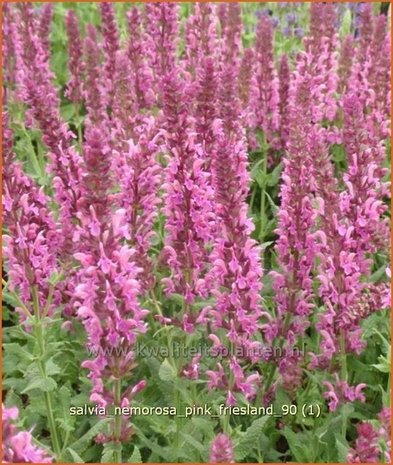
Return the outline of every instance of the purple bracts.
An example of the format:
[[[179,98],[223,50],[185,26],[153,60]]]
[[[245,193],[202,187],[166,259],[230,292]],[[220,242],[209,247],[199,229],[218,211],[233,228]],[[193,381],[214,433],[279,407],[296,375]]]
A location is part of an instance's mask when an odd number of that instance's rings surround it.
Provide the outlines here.
[[[229,437],[223,433],[219,433],[214,439],[211,445],[209,462],[214,463],[234,463],[233,450],[233,446],[231,441]]]
[[[18,409],[15,407],[6,408],[3,404],[2,409],[2,463],[52,463],[53,459],[49,455],[47,451],[33,443],[33,438],[30,432],[18,430],[14,423],[18,419],[19,413]]]
[[[212,191],[208,182],[208,175],[204,170],[204,156],[202,147],[197,144],[193,120],[188,114],[187,95],[183,84],[174,71],[164,79],[163,86],[164,111],[166,130],[166,144],[169,150],[165,184],[164,210],[167,232],[163,254],[164,259],[171,271],[171,276],[162,280],[169,295],[175,292],[185,297],[186,307],[184,317],[188,320],[193,318],[189,313],[189,306],[202,291],[203,284],[202,280],[205,270],[205,260],[206,256],[205,243],[211,239],[212,205]]]
[[[52,291],[50,283],[51,277],[60,271],[57,265],[56,256],[59,250],[59,238],[56,230],[53,216],[48,207],[49,198],[45,195],[43,188],[39,189],[30,178],[25,175],[20,164],[15,159],[12,149],[12,133],[8,127],[8,116],[3,113],[2,131],[3,155],[3,225],[6,229],[6,233],[3,237],[4,243],[4,255],[7,260],[8,266],[7,272],[11,290],[17,289],[25,306],[32,316],[37,311],[41,311],[41,316],[51,314],[59,303],[59,296],[57,291]],[[17,310],[24,322],[26,318],[26,311],[18,307]],[[33,300],[37,298],[38,309],[33,307],[37,304]],[[52,303],[48,300],[52,293]]]
[[[79,28],[78,19],[75,11],[69,9],[66,19],[66,23],[68,38],[68,49],[69,59],[68,64],[70,76],[65,94],[69,100],[75,103],[81,103],[82,99],[83,86],[82,83],[83,76],[82,75],[84,68],[84,64],[82,60],[83,50],[83,46]]]

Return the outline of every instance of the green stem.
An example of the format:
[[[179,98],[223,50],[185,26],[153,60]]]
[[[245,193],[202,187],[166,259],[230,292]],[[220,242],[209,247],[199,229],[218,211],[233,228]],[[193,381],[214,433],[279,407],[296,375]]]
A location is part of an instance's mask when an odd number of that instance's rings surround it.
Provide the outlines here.
[[[54,286],[50,285],[47,300],[45,306],[42,313],[42,317],[44,318],[47,316],[49,309],[50,305],[51,305],[54,293]]]
[[[121,432],[121,426],[122,418],[121,414],[115,414],[114,423],[114,455],[113,455],[115,463],[122,463],[122,445],[120,440]],[[113,383],[114,395],[114,401],[115,407],[121,407],[121,378],[116,378]]]
[[[229,415],[225,414],[223,414],[222,419],[222,424],[223,432],[228,435],[229,435]]]
[[[20,307],[28,319],[32,317],[32,315],[28,309],[24,304],[16,292],[14,292],[9,290],[6,292],[8,292],[17,300]],[[2,283],[4,287],[4,290],[6,290],[8,286],[8,283],[3,279],[2,278]]]
[[[45,357],[45,341],[43,329],[43,322],[40,316],[38,293],[38,289],[34,286],[32,290],[33,303],[35,318],[35,330],[37,343],[39,350],[39,355],[37,359],[37,364],[40,372],[43,379],[47,379],[46,369],[44,361]],[[61,454],[61,450],[59,438],[53,413],[53,404],[51,392],[44,392],[44,399],[51,437],[52,447],[58,461]]]
[[[256,193],[256,187],[254,187],[252,191],[252,193],[250,201],[250,209],[253,210],[254,205],[254,201]]]
[[[163,316],[162,311],[160,305],[157,300],[154,289],[152,289],[150,293],[151,299],[153,303],[155,308],[157,311],[159,315]]]
[[[57,430],[53,413],[52,397],[50,392],[45,392],[44,395],[45,405],[48,417],[49,427],[51,434],[51,438],[53,449],[57,458],[59,458],[61,454],[61,449],[57,432]],[[40,371],[44,374],[42,375],[46,377],[45,372],[44,364],[40,360]]]

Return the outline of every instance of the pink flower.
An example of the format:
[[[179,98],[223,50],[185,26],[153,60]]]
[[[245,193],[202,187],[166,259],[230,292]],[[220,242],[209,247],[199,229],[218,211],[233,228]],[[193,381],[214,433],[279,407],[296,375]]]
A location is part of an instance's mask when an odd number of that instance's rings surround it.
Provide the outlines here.
[[[42,47],[48,59],[50,56],[50,29],[52,20],[53,12],[53,5],[49,3],[42,5],[42,11],[40,12],[40,16],[37,27],[37,32],[39,37],[41,41]]]
[[[74,10],[69,10],[66,17],[66,23],[68,39],[68,56],[69,54],[68,65],[70,74],[70,78],[67,84],[67,88],[65,94],[68,99],[75,103],[81,103],[82,99],[82,73],[84,69],[84,64],[82,60],[83,50],[83,46],[79,28],[78,19]]]
[[[182,373],[186,378],[194,380],[199,379],[200,375],[199,368],[199,363],[201,359],[202,356],[203,355],[199,354],[194,357],[193,358],[191,362],[183,368]]]
[[[231,441],[229,437],[223,433],[219,433],[214,439],[211,445],[210,452],[210,456],[209,461],[212,463],[234,463],[233,450],[233,446]]]
[[[329,411],[335,411],[341,403],[349,402],[353,402],[358,399],[361,402],[365,402],[365,397],[362,390],[367,386],[363,383],[356,386],[349,386],[347,382],[339,380],[338,376],[336,373],[334,385],[326,380],[323,384],[329,389],[324,393],[324,397],[329,400]]]
[[[111,132],[112,144],[118,150],[122,150],[128,145],[125,141],[131,137],[135,137],[134,130],[136,126],[141,118],[138,112],[137,96],[135,95],[134,86],[130,84],[130,76],[132,72],[132,66],[128,54],[124,51],[118,51],[116,55],[113,75],[111,76],[112,84],[112,94]]]
[[[204,58],[211,56],[217,56],[219,50],[219,46],[217,36],[217,19],[215,14],[216,6],[211,3],[194,3],[194,12],[187,19],[185,30],[186,50],[186,69],[194,78],[197,74],[197,70]]]
[[[285,341],[285,346],[290,352],[298,337],[303,335],[309,323],[309,317],[313,308],[313,293],[311,275],[316,257],[321,247],[321,233],[315,234],[317,211],[314,201],[313,192],[315,181],[315,169],[313,151],[316,136],[312,129],[312,88],[313,82],[308,63],[308,55],[299,55],[296,70],[293,75],[289,92],[289,107],[290,121],[286,155],[283,161],[283,170],[280,192],[281,202],[278,214],[278,221],[276,249],[280,271],[272,273],[278,317],[276,322],[268,322],[264,327],[265,336],[271,341],[279,334]],[[299,356],[294,352],[290,358],[280,357],[279,366],[286,388],[293,390],[301,381],[301,371],[296,368]]]
[[[111,190],[113,185],[111,151],[107,143],[107,136],[92,125],[86,132],[86,141],[84,145],[83,186],[84,196],[80,199],[78,216],[79,224],[75,228],[74,240],[81,246],[73,257],[81,263],[73,277],[70,289],[73,305],[77,315],[83,323],[87,334],[87,345],[95,355],[94,359],[85,361],[82,366],[90,371],[89,376],[92,382],[91,400],[104,406],[114,402],[114,380],[120,380],[121,397],[118,406],[129,401],[129,392],[124,390],[126,380],[129,387],[135,362],[133,350],[138,334],[146,332],[147,328],[144,320],[148,312],[139,305],[140,284],[137,278],[141,270],[133,261],[135,250],[124,243],[128,233],[128,228],[125,222],[126,212],[121,209],[115,211],[116,203],[112,197]],[[123,418],[121,431],[113,431],[100,439],[107,441],[128,441],[130,432],[128,422]],[[142,388],[143,384],[134,391],[133,395]]]
[[[260,262],[260,251],[255,241],[250,237],[254,226],[248,215],[247,198],[250,178],[247,169],[247,159],[245,133],[242,124],[239,98],[233,98],[236,93],[236,81],[233,77],[234,69],[233,64],[228,64],[220,75],[222,86],[220,98],[224,100],[224,96],[232,95],[220,109],[219,120],[212,121],[210,131],[201,132],[202,140],[211,146],[211,185],[214,192],[214,210],[217,220],[217,226],[214,230],[214,238],[213,247],[209,257],[211,268],[206,278],[206,285],[215,299],[215,305],[209,308],[206,313],[214,329],[223,328],[232,344],[247,354],[247,345],[258,330],[258,320],[261,314],[260,299],[262,268]],[[242,378],[239,382],[228,385],[228,380],[221,388],[231,391],[243,392],[248,396],[252,396],[254,391],[246,392]],[[246,355],[238,359],[249,359]]]
[[[83,93],[87,114],[86,127],[93,126],[100,127],[102,131],[107,131],[106,125],[107,119],[106,107],[108,102],[108,98],[107,89],[105,85],[105,77],[103,74],[100,63],[101,57],[101,53],[97,39],[97,32],[94,26],[87,24],[87,36],[84,41],[85,57],[85,78],[83,88]]]
[[[341,44],[340,54],[339,61],[338,73],[340,80],[338,86],[339,91],[342,92],[348,84],[348,80],[350,76],[351,72],[351,67],[353,62],[354,56],[353,50],[355,45],[353,36],[349,34],[343,40]]]
[[[113,77],[115,69],[116,54],[120,47],[119,40],[119,33],[118,33],[113,4],[106,2],[100,2],[100,8],[102,25],[101,30],[103,38],[103,47],[105,63],[104,64],[104,83],[108,97],[108,106],[112,109],[113,89]]]
[[[235,74],[237,75],[240,62],[239,57],[242,47],[242,32],[241,9],[241,5],[237,1],[232,3],[222,3],[219,8],[221,9],[221,18],[225,17],[225,19],[222,23],[221,51],[221,58],[223,66],[232,66],[235,70]]]
[[[40,447],[34,444],[32,436],[30,432],[23,431],[19,431],[13,422],[18,419],[19,412],[16,407],[7,408],[2,405],[2,461],[5,463],[52,463],[53,459],[49,455],[47,451]]]
[[[159,3],[147,3],[145,6],[145,26],[147,46],[146,52],[147,54],[147,61],[153,73],[154,79],[154,85],[157,91],[161,93],[161,81],[164,76],[173,71],[175,67],[179,22],[178,16],[179,10],[179,5],[175,3],[163,2]]]
[[[75,218],[77,209],[77,200],[79,196],[80,166],[80,158],[72,146],[73,134],[62,120],[60,114],[60,101],[55,88],[52,83],[54,76],[50,69],[50,64],[47,59],[40,40],[37,34],[29,4],[20,4],[22,20],[18,24],[18,28],[21,39],[20,57],[21,67],[20,76],[22,89],[21,94],[28,107],[28,115],[38,122],[42,135],[43,142],[50,148],[48,169],[54,176],[53,183],[56,201],[60,206],[62,249],[62,254],[65,260],[69,259],[72,248],[72,222]]]
[[[168,153],[168,163],[164,188],[164,213],[166,217],[166,224],[167,234],[163,251],[163,261],[167,263],[171,272],[171,276],[163,279],[167,294],[175,292],[183,295],[186,300],[185,314],[191,322],[196,319],[191,315],[189,306],[200,293],[199,286],[199,280],[204,276],[206,269],[206,245],[211,239],[211,225],[214,218],[212,207],[212,190],[208,181],[208,175],[204,170],[204,161],[202,148],[196,144],[194,122],[188,114],[188,106],[184,86],[177,75],[173,72],[165,78],[163,88],[164,111],[166,131],[165,137]]]
[[[357,429],[358,436],[355,443],[355,447],[349,451],[348,456],[348,461],[351,463],[378,463],[379,461],[380,453],[378,445],[378,435],[371,424],[363,422],[363,423],[358,424]]]
[[[268,143],[274,145],[274,139],[279,126],[279,95],[278,93],[279,83],[274,65],[273,54],[273,25],[269,16],[261,15],[256,32],[255,53],[257,64],[256,75],[257,91],[257,95],[253,96],[255,102],[256,122],[257,127],[262,129],[266,137]]]
[[[161,168],[157,160],[157,154],[159,150],[160,135],[153,117],[146,119],[139,125],[134,128],[136,145],[132,139],[128,140],[128,147],[121,155],[121,160],[118,172],[121,188],[120,203],[126,212],[126,219],[129,229],[129,240],[135,249],[134,261],[143,271],[139,277],[144,290],[149,290],[154,283],[153,266],[149,253],[155,234],[153,227],[158,214],[158,210],[161,203],[158,193],[162,180]]]
[[[289,67],[288,58],[286,54],[282,54],[279,67],[279,110],[280,128],[280,132],[281,148],[285,150],[289,134],[289,128],[290,114],[288,106],[289,104],[290,71]]]
[[[148,47],[144,38],[142,30],[142,23],[140,11],[137,7],[133,7],[127,14],[129,34],[130,38],[128,44],[127,52],[131,68],[131,72],[129,77],[133,83],[135,94],[139,108],[150,108],[155,100],[155,96],[152,87],[153,76],[152,71],[148,65],[146,58]]]
[[[253,48],[248,48],[244,50],[244,51],[239,71],[239,96],[241,100],[243,107],[247,109],[247,111],[252,111],[250,106],[252,103],[251,97],[253,92],[255,92],[255,87],[256,83],[255,81],[254,70],[255,54]]]
[[[36,289],[40,311],[43,312],[51,292],[51,277],[60,272],[57,263],[57,256],[59,252],[60,242],[56,229],[53,216],[48,205],[49,199],[44,193],[43,189],[38,187],[31,179],[24,174],[22,167],[15,159],[12,144],[12,133],[8,126],[8,115],[4,113],[2,119],[3,165],[2,177],[3,183],[3,225],[6,230],[3,252],[7,262],[7,272],[11,289],[17,289],[22,300],[30,313],[34,315],[32,290]],[[60,296],[57,288],[53,295],[52,301],[46,311],[51,315],[58,304]],[[26,318],[26,314],[19,309],[23,322]]]
[[[15,23],[15,11],[12,9],[10,4],[4,3],[2,5],[2,34],[4,38],[2,41],[2,55],[3,77],[4,86],[3,89],[3,102],[5,103],[8,99],[8,95],[11,91],[12,87],[15,86],[17,77],[17,60],[20,55],[16,50],[20,44],[18,33]]]

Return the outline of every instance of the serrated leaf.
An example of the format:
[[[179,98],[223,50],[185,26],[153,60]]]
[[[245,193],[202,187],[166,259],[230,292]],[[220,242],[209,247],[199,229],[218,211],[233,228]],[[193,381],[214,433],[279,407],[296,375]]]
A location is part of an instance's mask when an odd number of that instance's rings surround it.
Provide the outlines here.
[[[191,421],[199,431],[204,432],[202,433],[206,436],[213,435],[214,427],[214,426],[213,422],[207,419],[196,416],[191,417]]]
[[[69,410],[71,403],[71,392],[66,386],[62,386],[58,393],[58,399],[59,401],[57,407],[58,414],[58,418],[56,418],[56,421],[64,431],[69,433],[74,431],[74,425],[76,420],[75,416],[70,415]]]
[[[16,343],[6,343],[3,345],[4,349],[4,353],[3,351],[4,356],[7,356],[12,355],[19,358],[20,359],[24,359],[30,362],[34,360],[34,355],[23,348],[20,344]]]
[[[372,366],[378,370],[379,371],[383,373],[390,373],[391,371],[390,363],[384,362],[386,363],[373,364]],[[380,358],[381,360],[381,357]]]
[[[183,295],[175,293],[174,293],[170,296],[169,300],[174,302],[180,306],[182,306],[184,304],[184,300],[185,300]]]
[[[110,418],[106,418],[101,420],[97,423],[88,431],[80,438],[72,444],[72,448],[79,454],[83,453],[87,448],[92,439],[99,433],[104,431],[105,426],[113,420]]]
[[[101,458],[101,463],[108,463],[112,462],[114,455],[115,448],[113,443],[107,443],[104,445],[103,452]]]
[[[268,186],[274,186],[278,184],[280,177],[282,169],[282,165],[280,164],[274,168],[272,172],[268,174],[267,183]]]
[[[24,379],[12,377],[6,378],[8,379],[3,380],[2,386],[4,390],[11,389],[19,393],[24,387],[26,383]],[[5,363],[3,363],[3,367],[2,365],[3,370],[5,370]]]
[[[268,422],[269,418],[268,416],[264,416],[254,420],[250,426],[245,432],[242,438],[235,448],[236,457],[238,461],[244,459],[254,448],[258,443],[265,427],[266,423]]]
[[[158,374],[160,379],[164,381],[171,381],[177,378],[177,374],[174,368],[170,363],[168,359],[165,359],[160,366]]]
[[[142,463],[142,458],[139,450],[138,447],[134,446],[134,449],[132,454],[129,459],[127,463]]]
[[[294,457],[296,462],[305,463],[309,462],[305,447],[304,446],[305,442],[306,442],[303,434],[296,433],[287,427],[281,432],[286,439],[288,443],[289,448]]]
[[[191,434],[187,434],[181,431],[179,431],[180,435],[185,439],[186,443],[192,446],[196,449],[201,453],[204,451],[205,447],[204,445],[192,437]]]
[[[68,452],[72,458],[74,464],[75,463],[85,463],[83,459],[84,458],[81,458],[77,452],[76,452],[70,447],[69,446],[66,450],[67,454]]]
[[[159,456],[159,457],[166,458],[166,453],[167,449],[159,445],[153,440],[151,438],[149,439],[144,435],[140,429],[138,429],[138,436],[145,446],[150,450]]]
[[[46,374],[49,376],[57,375],[57,374],[61,373],[61,369],[59,365],[58,365],[53,361],[53,357],[47,361],[46,364]]]
[[[381,280],[382,277],[386,278],[387,274],[386,273],[386,264],[383,265],[371,275],[369,279],[371,283],[375,283]]]
[[[33,378],[22,392],[22,394],[24,394],[34,389],[37,389],[43,392],[49,392],[53,391],[57,388],[57,384],[55,380],[52,378],[49,377],[45,378]]]
[[[348,452],[349,448],[348,445],[343,442],[343,439],[336,434],[335,438],[336,442],[337,456],[338,462],[342,463],[346,463],[348,460]]]

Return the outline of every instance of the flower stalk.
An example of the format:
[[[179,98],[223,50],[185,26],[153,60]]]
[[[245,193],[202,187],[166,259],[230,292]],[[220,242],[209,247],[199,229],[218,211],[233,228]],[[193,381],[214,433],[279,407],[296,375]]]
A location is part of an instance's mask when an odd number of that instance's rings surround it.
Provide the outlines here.
[[[45,365],[46,351],[44,329],[44,320],[45,316],[41,315],[37,287],[33,286],[32,290],[34,314],[34,326],[38,350],[37,363],[38,368],[44,381],[48,378]],[[51,391],[44,391],[44,399],[46,411],[51,437],[52,447],[56,457],[56,460],[60,460],[61,454],[61,448],[58,433],[54,416],[53,404],[53,400]]]

